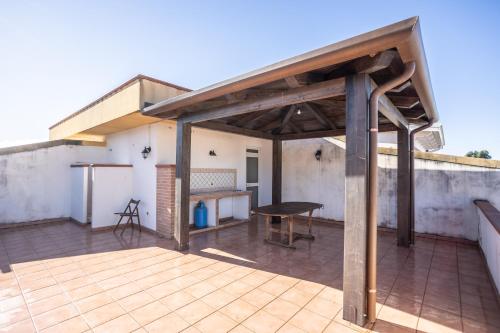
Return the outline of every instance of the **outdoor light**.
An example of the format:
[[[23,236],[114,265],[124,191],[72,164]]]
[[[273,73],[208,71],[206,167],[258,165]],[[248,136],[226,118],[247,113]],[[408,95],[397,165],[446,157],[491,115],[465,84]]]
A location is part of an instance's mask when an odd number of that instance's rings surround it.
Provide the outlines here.
[[[149,146],[145,146],[141,153],[144,159],[146,159],[150,153],[151,151],[151,147]]]
[[[210,150],[209,152],[209,156],[217,156],[216,152],[214,150]]]
[[[320,161],[322,153],[321,149],[318,149],[315,154],[315,156],[316,160]]]
[[[297,115],[301,115],[301,110],[299,107],[297,110]]]

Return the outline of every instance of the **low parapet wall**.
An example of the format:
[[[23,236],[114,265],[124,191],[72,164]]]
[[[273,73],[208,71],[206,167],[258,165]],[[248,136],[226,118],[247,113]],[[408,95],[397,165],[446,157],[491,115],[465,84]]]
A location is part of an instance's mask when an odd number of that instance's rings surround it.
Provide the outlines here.
[[[500,213],[489,201],[483,200],[475,200],[474,202],[478,208],[479,216],[479,243],[486,260],[491,279],[493,280],[496,287],[497,297],[500,301],[500,296],[499,292],[500,288]]]
[[[500,206],[500,162],[496,161],[418,152],[415,160],[416,192],[416,231],[421,233],[468,239],[474,241],[478,241],[478,228],[479,218],[473,202],[477,198],[488,199],[493,205]],[[345,192],[345,150],[337,145],[322,139],[314,139],[294,142],[285,142],[283,146],[283,201],[310,201],[323,203],[325,208],[318,211],[317,216],[325,219],[344,220]],[[379,226],[396,229],[397,213],[396,201],[397,195],[397,150],[388,148],[379,148],[379,181],[378,220]],[[319,149],[323,150],[320,161],[316,160],[314,154]]]
[[[43,221],[69,217],[71,208],[71,176],[70,165],[79,162],[106,162],[106,149],[102,147],[90,146],[83,142],[77,141],[60,140],[0,149],[0,224],[5,225],[14,223]]]

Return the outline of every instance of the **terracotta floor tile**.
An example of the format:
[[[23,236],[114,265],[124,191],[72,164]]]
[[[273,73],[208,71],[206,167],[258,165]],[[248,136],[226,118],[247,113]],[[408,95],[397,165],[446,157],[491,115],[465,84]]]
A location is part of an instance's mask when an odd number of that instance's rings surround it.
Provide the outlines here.
[[[111,303],[94,309],[84,314],[85,319],[90,326],[94,328],[102,324],[120,316],[126,312],[116,303]]]
[[[242,323],[245,327],[256,333],[275,332],[286,322],[262,310],[256,313],[247,319]]]
[[[24,299],[22,295],[17,295],[19,296],[14,296],[9,298],[3,299],[5,300],[0,301],[0,313],[10,310],[17,307],[23,306],[25,303]]]
[[[89,328],[82,316],[77,316],[62,322],[54,326],[48,328],[42,331],[44,333],[57,333],[61,332],[68,333],[78,333],[87,331]]]
[[[121,333],[132,332],[140,328],[140,326],[129,314],[125,314],[120,316],[105,323],[94,328],[93,331],[95,333]]]
[[[232,333],[251,333],[253,332],[244,326],[240,324],[240,325],[237,326],[230,331]]]
[[[85,313],[105,305],[113,302],[113,299],[108,295],[104,292],[97,294],[79,300],[74,303],[77,307],[81,313]]]
[[[33,331],[26,303],[35,315],[35,322],[50,331],[75,331],[88,330],[86,319],[90,312],[96,330],[146,332],[145,328],[162,332],[183,330],[187,333],[216,330],[237,332],[266,331],[293,332],[313,332],[324,328],[325,332],[358,332],[367,330],[342,320],[343,228],[324,224],[314,224],[315,242],[297,242],[298,251],[262,244],[262,221],[192,237],[192,246],[188,253],[175,252],[173,241],[142,233],[125,233],[121,240],[111,232],[92,233],[87,229],[71,224],[60,224],[28,227],[0,234],[0,268],[6,272],[0,274],[0,331]],[[393,234],[379,233],[379,268],[377,302],[378,320],[373,329],[383,332],[415,332],[415,328],[434,332],[459,331],[463,328],[465,332],[500,332],[499,308],[478,247],[417,237],[417,245],[410,249],[398,248]],[[130,313],[142,309],[147,327],[141,327]],[[86,312],[83,317],[74,312],[73,305]],[[66,295],[75,303],[69,304]],[[24,293],[19,288],[18,277]],[[238,262],[242,258],[250,261]]]
[[[144,326],[166,315],[172,311],[165,305],[158,301],[156,301],[134,310],[130,313],[135,320],[142,326]]]
[[[190,324],[181,318],[181,317],[174,313],[169,314],[156,320],[149,324],[145,326],[146,330],[151,333],[168,333],[172,332],[173,333],[180,332],[189,327]]]
[[[184,289],[187,292],[193,296],[193,297],[200,298],[216,290],[218,288],[205,281],[202,281]]]
[[[350,328],[339,323],[335,321],[332,321],[325,329],[323,332],[326,333],[359,333],[360,331]]]
[[[59,307],[67,304],[71,302],[71,300],[66,294],[62,293],[44,299],[30,304],[29,303],[28,307],[32,316],[35,316],[44,312],[46,312]]]
[[[40,330],[53,326],[69,319],[75,317],[79,315],[78,311],[74,305],[70,304],[67,304],[60,307],[41,314],[33,317],[33,320],[37,329]]]
[[[342,306],[334,302],[325,299],[317,296],[310,301],[310,302],[306,304],[305,309],[320,315],[328,319],[333,319],[340,310]]]
[[[331,321],[324,317],[305,309],[300,310],[295,316],[290,319],[289,323],[307,332],[311,333],[318,332],[322,332]]]
[[[193,324],[198,321],[214,312],[216,310],[200,300],[196,301],[191,303],[175,311],[175,313],[191,324]]]
[[[174,311],[196,300],[198,300],[190,294],[182,290],[165,297],[161,299],[160,298],[160,302],[166,305],[170,310]]]
[[[141,287],[136,284],[137,283],[131,282],[112,289],[107,290],[106,293],[112,297],[114,298],[112,299],[118,300],[131,295],[139,292],[142,291]]]
[[[454,314],[448,312],[444,310],[434,308],[427,305],[423,305],[422,309],[421,316],[418,321],[417,329],[420,331],[429,332],[453,332],[462,331],[462,326],[460,317]]]
[[[30,317],[28,310],[25,305],[23,305],[6,311],[1,313],[0,316],[0,328],[3,327],[12,325],[15,323],[23,320]]]
[[[277,332],[282,333],[306,333],[303,330],[296,327],[289,323],[285,323]]]
[[[241,299],[255,306],[260,309],[275,298],[274,296],[257,288],[249,292],[241,297]]]
[[[95,283],[93,283],[88,285],[78,288],[67,291],[68,295],[75,301],[94,295],[103,292],[104,290]]]
[[[280,298],[295,304],[301,307],[302,307],[310,301],[314,296],[313,294],[307,293],[296,288],[291,288],[285,292],[281,295],[280,294]]]
[[[195,327],[200,331],[204,333],[222,333],[229,332],[233,328],[239,324],[223,314],[219,312],[215,312],[210,315],[204,318],[195,324]]]
[[[265,306],[263,310],[272,315],[284,321],[288,321],[292,317],[300,310],[299,306],[284,300],[278,298],[274,300]]]
[[[11,325],[1,328],[1,323],[0,326],[0,332],[5,333],[34,333],[37,331],[36,330],[31,319],[32,318],[30,318],[20,321],[19,321]]]
[[[201,298],[201,300],[215,309],[219,309],[230,303],[236,299],[236,297],[222,290],[217,290]]]
[[[233,302],[225,306],[221,309],[219,311],[233,320],[239,323],[243,322],[246,319],[255,313],[259,310],[259,308],[241,299],[238,299]]]
[[[153,302],[155,300],[152,296],[147,293],[143,291],[140,292],[129,296],[128,296],[119,300],[118,302],[125,310],[129,312],[148,304]]]
[[[382,320],[378,320],[375,324],[372,329],[373,332],[382,333],[414,333],[415,329],[400,325],[395,324],[391,322],[389,322]],[[436,332],[437,333],[441,331],[431,331],[427,332],[426,330],[426,333]],[[347,331],[350,332],[352,331]]]

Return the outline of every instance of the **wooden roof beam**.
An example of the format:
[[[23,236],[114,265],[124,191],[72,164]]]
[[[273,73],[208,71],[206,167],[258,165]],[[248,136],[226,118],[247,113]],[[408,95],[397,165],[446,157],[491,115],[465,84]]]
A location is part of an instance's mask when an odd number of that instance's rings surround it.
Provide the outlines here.
[[[325,127],[328,129],[337,129],[337,127],[334,123],[334,122],[329,119],[319,108],[308,103],[303,103],[302,106],[314,115],[319,122]]]
[[[178,117],[183,120],[181,121],[194,123],[234,116],[269,109],[321,99],[339,96],[345,94],[345,78],[339,78],[309,85],[297,88],[290,89],[280,94],[246,101],[194,113],[184,114]]]
[[[237,119],[233,121],[229,122],[229,125],[239,126],[243,126],[248,123],[257,119],[267,113],[275,110],[262,110],[260,111],[251,113],[247,115],[240,117]]]
[[[273,135],[262,131],[249,129],[225,124],[219,122],[211,121],[206,121],[208,122],[194,123],[193,126],[212,130],[225,132],[242,135],[252,137],[266,139],[273,139],[274,137]]]
[[[394,105],[388,97],[385,94],[379,97],[379,112],[383,114],[386,118],[399,128],[409,128],[409,122],[403,115]],[[377,88],[377,84],[372,80],[371,81],[372,91]]]

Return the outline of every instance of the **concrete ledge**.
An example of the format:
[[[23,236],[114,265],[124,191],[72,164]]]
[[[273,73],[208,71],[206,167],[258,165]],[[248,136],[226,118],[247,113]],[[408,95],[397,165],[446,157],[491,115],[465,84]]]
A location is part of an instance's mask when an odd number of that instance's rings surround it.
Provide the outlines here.
[[[490,160],[478,158],[440,154],[424,152],[415,151],[415,158],[425,160],[429,160],[457,164],[473,166],[482,167],[487,168],[500,169],[500,160]],[[397,156],[397,149],[393,148],[383,147],[378,147],[378,154],[389,155]]]
[[[497,210],[490,202],[486,200],[482,200],[478,199],[479,200],[474,200],[475,205],[477,206],[495,229],[500,236],[500,211]]]
[[[80,164],[71,164],[70,166],[71,168],[84,167],[133,167],[133,165],[131,164],[115,164],[97,163],[89,163],[91,164],[86,163],[82,163]]]
[[[5,155],[25,152],[34,151],[40,149],[44,149],[53,147],[66,145],[71,146],[95,146],[102,147],[106,145],[106,143],[99,142],[95,142],[76,140],[54,140],[52,141],[48,141],[30,144],[15,146],[10,147],[0,148],[0,155]]]

